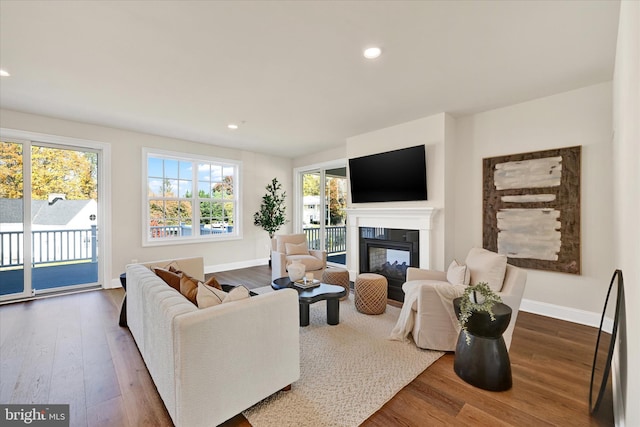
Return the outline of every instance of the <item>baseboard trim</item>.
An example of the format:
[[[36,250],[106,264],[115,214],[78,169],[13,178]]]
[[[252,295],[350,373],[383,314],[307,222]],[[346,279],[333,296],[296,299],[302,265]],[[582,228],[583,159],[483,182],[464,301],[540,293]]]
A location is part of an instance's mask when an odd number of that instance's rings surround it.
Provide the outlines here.
[[[256,259],[224,264],[219,264],[207,266],[204,267],[204,273],[206,274],[240,269],[258,266],[262,266],[268,264],[270,258],[264,258],[262,259]]]
[[[120,281],[119,278],[112,278],[110,282],[105,282],[103,289],[110,289],[121,288],[122,286]]]
[[[594,327],[599,329],[602,313],[596,313],[578,309],[567,307],[541,302],[525,299],[523,299],[520,306],[520,310],[527,312],[557,319]],[[613,328],[613,320],[605,317],[602,329],[610,334]]]

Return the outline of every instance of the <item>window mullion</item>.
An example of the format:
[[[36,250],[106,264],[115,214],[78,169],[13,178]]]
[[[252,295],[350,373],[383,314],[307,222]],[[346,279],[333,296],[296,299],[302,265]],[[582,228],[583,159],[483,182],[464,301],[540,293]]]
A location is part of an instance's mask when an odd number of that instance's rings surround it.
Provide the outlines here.
[[[194,235],[200,237],[200,233],[201,229],[200,224],[201,219],[200,216],[200,205],[198,185],[198,162],[193,160],[192,165],[192,221],[193,225],[192,228]]]

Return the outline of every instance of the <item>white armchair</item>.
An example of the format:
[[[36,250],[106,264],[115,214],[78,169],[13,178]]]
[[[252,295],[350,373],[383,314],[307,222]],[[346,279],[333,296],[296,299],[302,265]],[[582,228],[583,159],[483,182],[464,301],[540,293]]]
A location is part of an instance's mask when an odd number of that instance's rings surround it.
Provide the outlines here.
[[[327,256],[326,251],[308,249],[308,244],[305,233],[300,234],[276,235],[272,240],[272,249],[271,253],[272,271],[272,280],[287,276],[287,266],[295,260],[299,261],[305,265],[306,272],[312,272],[317,279],[321,279],[322,273],[326,268]]]
[[[447,281],[447,272],[414,268],[408,268],[407,279],[402,288],[405,293],[405,301],[400,318],[392,334],[392,339],[404,339],[410,332],[417,346],[421,348],[444,351],[455,351],[460,328],[453,306],[453,299],[462,296],[467,285],[461,283],[453,284]],[[507,349],[509,349],[526,282],[526,270],[506,264],[506,257],[479,248],[475,248],[470,251],[465,263],[470,272],[470,283],[487,282],[501,298],[503,302],[513,310],[509,326],[503,335]],[[483,268],[485,261],[503,263],[498,257],[504,257],[503,266],[495,268],[488,266],[489,271]],[[490,277],[500,277],[491,283]]]

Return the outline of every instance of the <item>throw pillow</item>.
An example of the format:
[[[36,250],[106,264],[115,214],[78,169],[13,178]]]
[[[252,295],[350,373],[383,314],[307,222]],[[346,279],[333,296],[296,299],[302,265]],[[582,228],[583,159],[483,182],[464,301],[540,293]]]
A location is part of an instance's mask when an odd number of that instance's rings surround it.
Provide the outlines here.
[[[199,308],[205,308],[215,306],[221,304],[228,294],[225,292],[214,287],[206,285],[200,282],[198,285],[196,300]]]
[[[155,268],[153,272],[170,286],[180,292],[181,275],[162,268]]]
[[[211,277],[203,283],[208,286],[211,286],[219,290],[223,290],[221,286],[215,277],[216,276],[213,276]]]
[[[199,282],[196,297],[198,308],[205,308],[240,300],[247,298],[249,298],[250,294],[247,288],[241,285],[235,287],[228,292],[226,292]]]
[[[507,257],[503,255],[480,248],[472,248],[469,253],[465,261],[466,265],[470,269],[471,281],[473,285],[477,284],[481,282],[486,282],[491,289],[495,292],[499,292],[502,288],[506,271]]]
[[[457,285],[457,284],[466,285],[470,284],[470,272],[467,266],[463,264],[459,264],[456,260],[453,260],[449,266],[447,272],[447,281],[452,284]]]
[[[182,295],[183,295],[190,301],[197,306],[197,295],[198,285],[199,281],[185,273],[183,273],[181,278],[180,285],[180,291]]]
[[[226,303],[243,299],[249,298],[250,294],[248,290],[245,286],[239,285],[234,288],[228,292],[226,296],[222,302]]]
[[[286,243],[285,245],[286,251],[286,255],[309,255],[309,252],[306,241],[302,243],[298,244],[290,243]]]
[[[276,236],[276,251],[282,253],[286,253],[286,243],[293,243],[295,244],[306,243],[306,238],[305,234],[292,234],[288,235],[280,235]]]

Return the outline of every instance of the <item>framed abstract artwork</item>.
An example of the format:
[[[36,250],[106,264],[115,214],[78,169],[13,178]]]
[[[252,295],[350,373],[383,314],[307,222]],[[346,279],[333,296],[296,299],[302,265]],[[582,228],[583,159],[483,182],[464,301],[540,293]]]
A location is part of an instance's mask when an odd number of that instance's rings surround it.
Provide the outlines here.
[[[520,267],[579,274],[581,266],[580,213],[581,146],[487,158],[483,159],[483,247],[507,256],[510,264]]]

